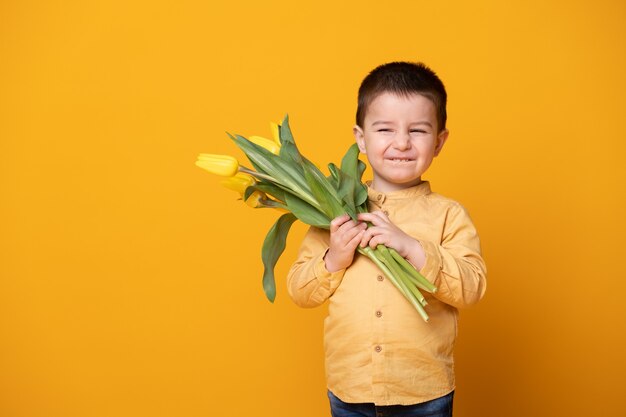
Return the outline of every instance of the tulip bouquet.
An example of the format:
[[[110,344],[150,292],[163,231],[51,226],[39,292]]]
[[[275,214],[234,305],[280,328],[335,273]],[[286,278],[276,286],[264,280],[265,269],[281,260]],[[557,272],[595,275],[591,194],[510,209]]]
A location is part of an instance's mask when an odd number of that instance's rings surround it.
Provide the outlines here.
[[[228,134],[249,160],[253,168],[244,167],[232,156],[200,153],[196,165],[210,172],[226,177],[222,182],[224,186],[239,192],[246,203],[255,208],[274,208],[284,212],[269,230],[262,247],[262,260],[264,265],[263,286],[267,298],[273,302],[276,294],[274,268],[286,245],[286,238],[291,226],[296,219],[315,227],[329,229],[331,220],[346,213],[356,222],[357,214],[368,211],[367,202],[368,198],[367,187],[360,181],[366,165],[358,158],[359,151],[356,143],[350,147],[343,158],[340,167],[332,163],[328,165],[330,176],[324,175],[319,168],[299,152],[290,129],[287,115],[281,124],[272,124],[273,140],[257,136],[246,137]],[[429,320],[424,308],[427,303],[420,291],[435,292],[437,288],[422,276],[411,264],[394,250],[379,244],[375,249],[358,247],[358,252],[372,260],[415,308],[424,320]]]

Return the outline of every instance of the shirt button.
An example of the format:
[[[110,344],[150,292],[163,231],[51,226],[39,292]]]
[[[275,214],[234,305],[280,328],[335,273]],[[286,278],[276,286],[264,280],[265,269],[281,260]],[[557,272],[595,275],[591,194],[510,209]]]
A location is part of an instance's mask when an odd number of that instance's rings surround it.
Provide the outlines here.
[[[375,346],[375,350],[376,352],[380,352],[382,351],[382,347],[380,345],[376,345],[378,346]]]
[[[382,313],[379,309],[379,311],[376,311],[375,315],[377,316],[375,317],[380,317],[378,318],[382,317]]]
[[[383,195],[378,194],[380,195],[377,195],[376,199],[379,201],[381,200],[382,196]]]
[[[383,281],[384,279],[385,278],[381,275],[378,275],[377,278],[378,281]]]
[[[387,217],[389,214],[389,212],[385,210],[383,212]]]

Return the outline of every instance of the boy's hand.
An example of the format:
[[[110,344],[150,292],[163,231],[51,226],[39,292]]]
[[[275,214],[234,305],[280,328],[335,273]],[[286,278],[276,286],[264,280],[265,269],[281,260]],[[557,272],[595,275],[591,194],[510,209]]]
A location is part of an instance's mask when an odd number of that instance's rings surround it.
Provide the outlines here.
[[[373,224],[364,232],[359,246],[364,247],[368,245],[374,250],[379,243],[394,249],[403,257],[406,258],[415,266],[419,269],[425,264],[425,254],[421,245],[418,241],[405,233],[390,221],[388,217],[381,211],[374,211],[374,212],[358,214],[358,219]]]
[[[335,272],[349,267],[353,260],[355,251],[362,239],[367,226],[365,223],[357,223],[351,219],[346,213],[331,221],[330,226],[330,242],[329,249],[324,257],[326,269],[330,272]]]

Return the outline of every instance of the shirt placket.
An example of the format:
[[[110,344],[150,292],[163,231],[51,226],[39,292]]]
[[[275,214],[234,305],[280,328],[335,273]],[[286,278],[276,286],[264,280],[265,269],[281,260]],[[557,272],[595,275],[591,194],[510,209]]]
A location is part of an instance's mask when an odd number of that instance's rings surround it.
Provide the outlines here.
[[[375,398],[384,402],[388,395],[385,384],[385,356],[389,347],[386,342],[385,335],[385,323],[386,287],[386,278],[381,270],[376,270],[372,276],[368,277],[374,286],[373,297],[373,302],[371,306],[372,322],[372,341],[371,345],[372,355],[372,389]],[[384,194],[380,193],[375,196],[373,203],[376,208],[388,214],[385,204],[386,198]]]

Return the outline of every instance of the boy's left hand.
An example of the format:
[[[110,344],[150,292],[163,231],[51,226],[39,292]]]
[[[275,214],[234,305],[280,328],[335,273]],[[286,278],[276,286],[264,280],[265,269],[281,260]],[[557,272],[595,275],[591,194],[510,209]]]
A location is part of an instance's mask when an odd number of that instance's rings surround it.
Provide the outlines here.
[[[374,250],[378,244],[382,244],[397,251],[402,257],[409,258],[417,252],[422,252],[421,244],[415,239],[405,233],[390,221],[388,217],[381,211],[376,211],[372,212],[358,214],[358,220],[370,222],[372,225],[365,231],[359,246],[364,247],[368,245]]]

